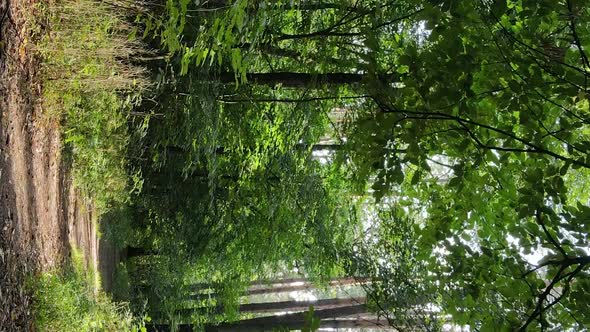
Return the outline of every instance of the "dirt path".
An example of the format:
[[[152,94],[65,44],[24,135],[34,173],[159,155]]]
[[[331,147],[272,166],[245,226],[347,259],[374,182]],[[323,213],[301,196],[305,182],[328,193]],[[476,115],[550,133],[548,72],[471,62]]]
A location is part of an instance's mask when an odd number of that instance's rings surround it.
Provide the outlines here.
[[[26,33],[27,15],[33,12],[33,0],[0,0],[0,125],[0,331],[24,331],[32,329],[31,297],[24,287],[26,278],[42,271],[50,271],[61,266],[68,258],[72,244],[84,252],[88,264],[98,268],[99,251],[96,230],[93,222],[92,207],[84,201],[73,187],[69,170],[70,166],[63,158],[59,122],[49,117],[40,104],[41,85],[38,79],[38,65],[26,43],[30,38]]]

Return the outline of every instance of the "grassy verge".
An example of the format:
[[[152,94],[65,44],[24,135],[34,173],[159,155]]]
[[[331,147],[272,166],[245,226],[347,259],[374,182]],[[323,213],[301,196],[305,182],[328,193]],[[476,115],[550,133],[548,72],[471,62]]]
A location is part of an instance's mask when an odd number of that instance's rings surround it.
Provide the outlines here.
[[[116,304],[100,291],[95,291],[94,283],[96,271],[85,270],[83,256],[76,250],[72,250],[72,263],[64,270],[59,272],[42,274],[33,284],[35,299],[35,327],[40,331],[143,331],[143,325],[134,320],[126,304]]]
[[[37,49],[42,58],[43,92],[43,104],[50,117],[61,119],[66,147],[73,160],[74,181],[87,197],[92,199],[99,213],[105,212],[112,206],[126,201],[129,196],[130,175],[127,170],[126,152],[129,141],[127,118],[134,101],[147,86],[143,76],[143,69],[130,64],[132,57],[141,53],[141,45],[128,37],[131,31],[123,12],[109,3],[93,0],[57,0],[42,5],[41,12],[48,24],[50,30],[40,38]]]
[[[90,0],[51,0],[38,3],[36,22],[31,29],[34,35],[35,49],[41,61],[41,77],[43,85],[42,105],[48,120],[60,122],[65,148],[64,155],[71,159],[74,184],[93,205],[96,210],[94,215],[100,215],[126,203],[130,199],[130,194],[142,181],[128,171],[127,150],[130,140],[128,129],[129,112],[147,87],[143,69],[132,64],[133,57],[143,53],[141,44],[128,37],[132,31],[124,10],[116,6],[119,0],[108,1]],[[143,327],[135,322],[127,305],[115,303],[103,292],[96,288],[96,271],[88,271],[84,268],[83,257],[73,249],[72,262],[62,270],[43,274],[32,283],[36,307],[34,311],[36,328],[40,331],[141,331]]]

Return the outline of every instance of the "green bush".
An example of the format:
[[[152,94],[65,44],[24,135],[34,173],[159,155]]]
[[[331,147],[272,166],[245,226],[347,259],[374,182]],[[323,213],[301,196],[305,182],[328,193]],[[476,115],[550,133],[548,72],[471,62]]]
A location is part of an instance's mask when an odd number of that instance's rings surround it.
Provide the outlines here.
[[[130,111],[134,103],[149,84],[144,77],[144,69],[131,63],[133,58],[145,53],[140,42],[129,37],[133,29],[127,19],[127,13],[116,6],[117,2],[109,3],[93,0],[60,0],[40,5],[41,19],[49,23],[49,31],[39,39],[36,48],[42,60],[43,92],[43,105],[49,118],[61,122],[68,154],[72,159],[75,185],[94,203],[99,215],[128,200],[130,191],[128,187],[133,180],[127,169],[127,149],[130,137],[127,126]]]
[[[95,271],[86,271],[81,254],[73,249],[72,256],[72,264],[63,271],[52,273],[43,273],[34,283],[35,316],[36,326],[39,331],[79,332],[84,331],[143,331],[144,327],[134,320],[127,305],[112,302],[106,294],[95,288],[96,280]]]
[[[114,300],[129,301],[131,298],[130,291],[130,280],[126,264],[121,261],[117,266],[115,271],[113,283],[113,288],[112,292]]]

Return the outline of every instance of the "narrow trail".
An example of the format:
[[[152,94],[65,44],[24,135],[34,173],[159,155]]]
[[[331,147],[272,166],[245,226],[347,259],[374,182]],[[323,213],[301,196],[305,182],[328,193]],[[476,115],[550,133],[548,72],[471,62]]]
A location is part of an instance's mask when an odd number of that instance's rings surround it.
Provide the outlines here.
[[[29,44],[31,39],[27,32],[27,24],[35,8],[35,0],[22,0],[14,1],[0,0],[0,124],[0,331],[26,331],[32,329],[31,295],[25,286],[27,278],[43,271],[53,271],[67,262],[72,246],[79,248],[84,254],[88,266],[99,270],[99,252],[113,256],[108,248],[100,250],[92,206],[85,201],[73,186],[69,162],[64,156],[60,133],[59,120],[48,115],[41,105],[42,85],[39,79],[39,62],[33,55]],[[114,263],[106,259],[101,269],[110,268]]]

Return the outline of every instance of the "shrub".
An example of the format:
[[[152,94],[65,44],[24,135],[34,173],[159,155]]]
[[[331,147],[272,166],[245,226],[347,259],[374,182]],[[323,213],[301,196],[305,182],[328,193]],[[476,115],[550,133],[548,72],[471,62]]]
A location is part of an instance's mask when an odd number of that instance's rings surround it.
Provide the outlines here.
[[[109,210],[112,206],[126,201],[129,197],[128,187],[131,178],[128,173],[126,156],[129,139],[127,124],[130,109],[149,85],[144,77],[145,69],[131,63],[133,58],[146,54],[140,42],[129,37],[133,30],[127,21],[126,12],[115,6],[117,2],[109,3],[93,0],[59,0],[42,5],[40,16],[49,23],[49,31],[41,37],[36,48],[42,59],[43,105],[48,116],[61,122],[67,150],[73,159],[74,183],[85,195],[94,202],[99,214]]]
[[[72,250],[72,263],[64,271],[44,273],[34,281],[35,317],[37,329],[41,331],[61,331],[65,332],[96,331],[138,331],[143,330],[143,326],[134,320],[127,305],[123,303],[118,304],[111,301],[106,294],[95,287],[96,282],[95,271],[85,269],[83,258],[78,251]]]

